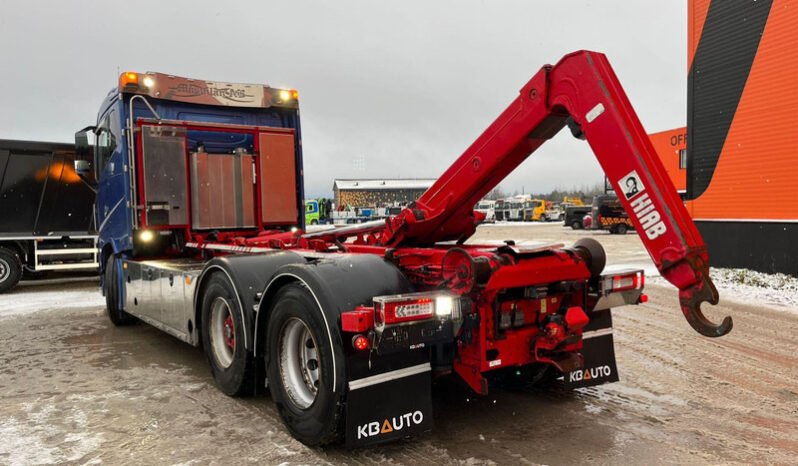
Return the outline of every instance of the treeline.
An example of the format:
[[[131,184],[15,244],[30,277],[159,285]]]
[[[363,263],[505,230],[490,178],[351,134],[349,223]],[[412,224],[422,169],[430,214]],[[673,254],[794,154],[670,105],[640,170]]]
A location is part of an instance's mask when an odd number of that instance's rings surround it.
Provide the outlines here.
[[[506,191],[499,185],[484,198],[492,200],[503,199],[515,196],[521,194],[529,194],[532,198],[536,198],[548,200],[556,202],[561,202],[564,197],[579,197],[588,204],[595,195],[604,194],[604,183],[600,182],[591,185],[585,184],[568,188],[558,187],[549,192],[543,193],[523,193],[517,189],[511,192]]]

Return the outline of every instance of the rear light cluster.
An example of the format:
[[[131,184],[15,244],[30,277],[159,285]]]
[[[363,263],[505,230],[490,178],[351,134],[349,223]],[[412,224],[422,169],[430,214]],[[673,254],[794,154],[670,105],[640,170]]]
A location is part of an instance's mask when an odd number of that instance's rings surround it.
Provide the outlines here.
[[[644,286],[644,274],[642,270],[636,270],[632,271],[617,272],[612,274],[605,274],[603,277],[603,287],[605,292],[618,292],[630,290],[642,289]]]
[[[407,334],[410,338],[405,337],[399,343],[403,345],[415,341],[422,347],[426,343],[446,335],[451,338],[456,326],[462,323],[462,312],[460,298],[447,292],[436,291],[376,297],[373,298],[374,306],[359,306],[353,310],[341,312],[341,329],[345,332],[354,333],[352,340],[352,347],[359,351],[369,350],[385,329],[387,325],[416,323],[434,326],[432,330],[422,325],[410,327]],[[388,350],[396,350],[396,340],[391,338],[391,346]],[[440,324],[447,319],[451,319],[452,325],[447,327]],[[439,322],[432,320],[437,318]]]
[[[383,307],[385,315],[385,321],[400,322],[411,320],[423,319],[430,317],[434,314],[434,304],[431,298],[422,298],[415,300],[406,302],[390,303],[386,303]]]
[[[644,278],[642,274],[636,274],[632,275],[626,275],[614,276],[612,279],[612,291],[620,291],[632,289],[637,289],[642,287]]]
[[[450,317],[458,309],[457,298],[446,293],[429,293],[423,292],[398,295],[374,297],[374,323],[379,327],[392,324],[429,319],[433,317],[444,318]]]

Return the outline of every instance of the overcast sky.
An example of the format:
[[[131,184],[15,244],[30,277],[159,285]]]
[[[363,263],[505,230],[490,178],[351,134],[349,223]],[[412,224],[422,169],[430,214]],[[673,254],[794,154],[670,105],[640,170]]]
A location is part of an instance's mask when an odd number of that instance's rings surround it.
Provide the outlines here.
[[[686,124],[686,0],[651,1],[339,1],[137,1],[133,2],[0,0],[0,87],[3,91],[0,107],[0,138],[71,141],[76,130],[94,122],[101,99],[116,83],[119,70],[156,71],[207,80],[260,83],[297,88],[300,94],[307,197],[330,195],[334,178],[379,177],[438,177],[514,98],[522,85],[544,64],[556,62],[563,54],[580,48],[606,52],[648,133]],[[565,130],[524,163],[501,184],[506,191],[544,192],[554,188],[601,182],[604,176],[585,142],[575,140]]]

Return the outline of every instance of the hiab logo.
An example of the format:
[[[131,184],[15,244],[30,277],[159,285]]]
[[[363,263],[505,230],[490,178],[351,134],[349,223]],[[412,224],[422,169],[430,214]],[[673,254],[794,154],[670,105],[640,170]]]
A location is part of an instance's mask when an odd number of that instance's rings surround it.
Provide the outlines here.
[[[358,427],[358,439],[370,437],[402,430],[404,428],[423,423],[423,414],[420,410],[410,413],[406,413],[397,417],[393,417],[390,421],[386,418],[382,422],[376,421],[364,424]]]
[[[633,212],[639,222],[647,237],[652,240],[660,236],[665,233],[667,229],[660,214],[647,193],[644,193],[645,186],[636,171],[634,170],[621,179],[618,183],[623,192],[626,199],[631,201]]]

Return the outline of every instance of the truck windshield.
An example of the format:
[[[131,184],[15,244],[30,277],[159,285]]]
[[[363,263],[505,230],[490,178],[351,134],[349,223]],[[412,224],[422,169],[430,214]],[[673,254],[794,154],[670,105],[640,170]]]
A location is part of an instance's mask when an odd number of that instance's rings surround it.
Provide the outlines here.
[[[198,151],[198,148],[204,148],[204,152],[215,153],[233,153],[238,149],[242,149],[248,152],[254,152],[254,136],[250,133],[243,133],[224,131],[190,130],[187,133],[187,138],[188,146],[190,151]]]

